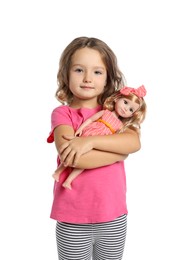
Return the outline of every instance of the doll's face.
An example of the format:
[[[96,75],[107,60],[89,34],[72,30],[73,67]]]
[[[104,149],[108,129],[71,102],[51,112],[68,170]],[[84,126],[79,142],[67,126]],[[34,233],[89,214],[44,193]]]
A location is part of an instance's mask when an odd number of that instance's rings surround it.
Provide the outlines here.
[[[135,112],[136,112],[139,107],[139,103],[138,105],[137,103],[133,101],[123,97],[123,98],[118,99],[115,104],[115,111],[117,115],[122,117],[125,118],[132,117],[134,113]]]

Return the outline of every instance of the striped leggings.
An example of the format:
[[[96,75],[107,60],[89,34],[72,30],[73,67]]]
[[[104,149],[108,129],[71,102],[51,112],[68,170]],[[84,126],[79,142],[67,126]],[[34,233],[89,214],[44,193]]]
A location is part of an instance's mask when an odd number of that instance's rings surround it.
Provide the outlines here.
[[[91,260],[89,259],[98,260],[121,260],[123,255],[124,248],[126,236],[127,215],[123,215],[115,220],[110,222],[91,224],[73,224],[61,222],[57,222],[56,229],[56,236],[59,260]]]

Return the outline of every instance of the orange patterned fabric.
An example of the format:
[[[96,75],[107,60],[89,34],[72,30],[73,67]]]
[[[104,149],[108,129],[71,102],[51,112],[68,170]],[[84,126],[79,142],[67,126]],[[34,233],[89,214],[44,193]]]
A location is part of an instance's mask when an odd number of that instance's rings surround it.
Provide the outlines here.
[[[116,117],[115,116],[111,111],[107,110],[105,110],[103,116],[98,120],[94,122],[93,122],[89,125],[83,129],[82,136],[86,136],[103,135],[109,135],[114,133],[121,128],[122,124],[122,122]]]

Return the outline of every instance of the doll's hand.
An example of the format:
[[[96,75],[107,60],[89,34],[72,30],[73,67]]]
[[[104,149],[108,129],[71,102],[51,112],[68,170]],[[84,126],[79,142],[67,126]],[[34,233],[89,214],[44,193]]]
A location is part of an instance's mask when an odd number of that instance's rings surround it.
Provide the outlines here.
[[[83,135],[82,134],[82,130],[78,129],[75,133],[75,137]]]
[[[80,137],[68,136],[64,136],[62,137],[68,141],[66,142],[60,146],[59,151],[59,153],[61,161],[65,167],[69,166],[74,167],[77,163],[81,155],[82,155],[92,150],[93,148],[92,143],[89,137]]]

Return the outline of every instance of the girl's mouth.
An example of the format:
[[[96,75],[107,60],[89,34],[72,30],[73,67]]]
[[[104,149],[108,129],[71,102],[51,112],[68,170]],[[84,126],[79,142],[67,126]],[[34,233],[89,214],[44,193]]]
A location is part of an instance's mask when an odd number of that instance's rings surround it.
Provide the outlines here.
[[[88,86],[81,86],[82,89],[94,89],[94,87]]]

